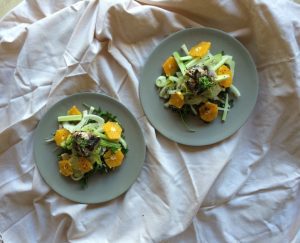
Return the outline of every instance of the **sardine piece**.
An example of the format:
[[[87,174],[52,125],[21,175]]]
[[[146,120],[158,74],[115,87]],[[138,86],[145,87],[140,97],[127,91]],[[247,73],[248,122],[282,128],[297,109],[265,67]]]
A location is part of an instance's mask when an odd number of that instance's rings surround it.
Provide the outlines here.
[[[73,140],[73,147],[79,156],[88,157],[100,140],[101,139],[88,132],[75,132],[72,134]]]
[[[191,78],[197,80],[201,77],[203,76],[207,76],[208,74],[208,69],[205,65],[203,68],[197,65],[187,70],[186,74]]]

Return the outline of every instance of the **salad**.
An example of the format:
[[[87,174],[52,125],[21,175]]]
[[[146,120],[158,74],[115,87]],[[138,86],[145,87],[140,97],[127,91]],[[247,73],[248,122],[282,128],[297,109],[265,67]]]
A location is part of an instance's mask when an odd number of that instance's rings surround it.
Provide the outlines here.
[[[58,160],[58,168],[61,175],[68,177],[75,181],[80,181],[83,186],[87,184],[88,178],[92,175],[98,173],[103,173],[107,174],[122,165],[125,156],[128,151],[128,147],[125,140],[123,128],[117,119],[117,117],[108,112],[96,109],[92,106],[85,105],[88,109],[81,111],[75,106],[72,106],[65,115],[57,116],[58,128],[51,139],[47,140],[49,142],[54,142],[59,149]]]
[[[183,121],[183,117],[188,114],[192,114],[199,117],[203,121],[209,123],[216,119],[221,112],[221,120],[225,122],[229,111],[233,106],[234,98],[240,97],[240,91],[233,83],[235,63],[232,56],[226,55],[223,51],[214,55],[210,52],[211,46],[211,42],[203,41],[188,49],[185,43],[182,45],[180,51],[174,51],[172,55],[167,58],[162,65],[163,74],[156,79],[155,83],[161,98],[165,100],[165,107],[169,108],[179,113]]]

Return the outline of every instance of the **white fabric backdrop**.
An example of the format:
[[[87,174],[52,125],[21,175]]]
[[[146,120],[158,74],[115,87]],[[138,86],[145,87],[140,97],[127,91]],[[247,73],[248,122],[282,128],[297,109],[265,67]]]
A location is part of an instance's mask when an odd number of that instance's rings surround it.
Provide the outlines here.
[[[300,204],[300,150],[300,51],[300,5],[291,1],[269,1],[265,0],[249,1],[197,1],[187,0],[165,1],[83,1],[46,1],[32,0],[23,2],[0,22],[0,116],[2,120],[0,124],[0,230],[4,242],[264,242],[298,242],[297,234],[300,224],[299,208]],[[169,34],[185,28],[203,26],[219,28],[233,35],[247,47],[256,62],[260,80],[260,88],[257,104],[247,123],[233,136],[215,145],[195,148],[179,145],[162,136],[150,125],[141,108],[138,95],[139,74],[147,57],[159,42]],[[107,203],[96,205],[76,204],[57,195],[44,182],[34,164],[32,142],[34,129],[44,112],[55,102],[65,96],[82,91],[104,92],[126,104],[138,120],[144,132],[147,145],[147,157],[139,178],[126,194]]]

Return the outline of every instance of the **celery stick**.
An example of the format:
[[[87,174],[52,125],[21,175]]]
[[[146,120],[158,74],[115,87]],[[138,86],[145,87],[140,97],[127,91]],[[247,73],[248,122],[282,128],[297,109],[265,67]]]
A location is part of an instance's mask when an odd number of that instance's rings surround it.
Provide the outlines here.
[[[97,133],[97,136],[104,139],[108,139],[106,135],[103,133]]]
[[[88,114],[92,114],[95,108],[92,106],[91,105],[88,113]]]
[[[186,68],[188,68],[188,69],[196,65],[202,61],[203,60],[199,57],[195,57],[197,58],[194,58],[186,64]]]
[[[228,112],[229,110],[230,109],[221,108],[223,107],[218,107],[218,110],[223,111],[227,110]]]
[[[173,55],[173,56],[175,59],[177,63],[182,74],[185,75],[186,71],[186,67],[182,61],[180,60],[180,56],[178,52],[174,52]]]
[[[211,57],[207,59],[208,60],[204,62],[204,65],[208,66],[208,65],[212,66],[216,64],[221,61],[222,57],[222,54],[217,54],[213,56],[211,56]]]
[[[241,94],[237,87],[232,84],[231,83],[230,89],[236,97],[240,97],[241,95]]]
[[[190,61],[186,63],[186,68],[188,69],[192,67],[198,65],[203,66],[207,65],[205,63],[210,61],[213,57],[213,55],[209,52],[203,57],[192,57],[194,58]]]
[[[58,116],[58,122],[63,122],[76,121],[80,121],[82,119],[82,115],[68,115],[64,116]]]
[[[232,57],[227,55],[223,56],[222,56],[221,60],[214,66],[212,68],[213,71],[215,71],[230,59],[232,59]]]
[[[122,136],[119,141],[120,143],[123,147],[124,148],[126,149],[128,146],[125,140],[124,138],[123,140]]]
[[[193,59],[193,57],[191,56],[184,56],[179,58],[181,59],[179,60],[184,61],[188,61]]]
[[[121,147],[122,146],[118,143],[110,141],[103,139],[101,139],[100,142],[100,146],[107,147],[115,149],[120,149]]]
[[[228,106],[229,108],[228,98],[229,100],[228,95],[226,92],[226,96],[224,109],[222,117],[222,121],[225,121],[227,116],[228,110],[229,112]]]
[[[183,44],[181,47],[181,48],[188,57],[189,53],[187,46],[185,45],[187,44]]]
[[[226,79],[230,77],[230,75],[226,74],[222,75],[218,75],[215,79],[216,82],[219,82]]]

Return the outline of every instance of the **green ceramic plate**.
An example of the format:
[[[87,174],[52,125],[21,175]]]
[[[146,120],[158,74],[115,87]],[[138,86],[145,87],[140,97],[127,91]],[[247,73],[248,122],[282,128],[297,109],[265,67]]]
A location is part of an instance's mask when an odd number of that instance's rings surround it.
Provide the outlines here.
[[[147,117],[153,126],[163,135],[174,141],[182,144],[194,146],[209,145],[220,141],[228,137],[237,131],[246,121],[255,105],[258,93],[258,78],[255,65],[250,55],[244,46],[234,38],[222,31],[209,28],[193,28],[180,31],[171,35],[161,42],[154,50],[146,62],[140,78],[139,94],[142,106]],[[160,99],[155,84],[156,78],[162,74],[162,64],[168,56],[169,56],[176,50],[180,51],[181,45],[185,43],[189,48],[201,41],[209,41],[212,43],[211,52],[216,53],[223,51],[227,54],[232,56],[236,63],[234,81],[235,86],[241,91],[241,97],[235,101],[234,106],[228,114],[226,122],[221,122],[221,118],[209,124],[202,123],[197,117],[188,117],[187,124],[198,132],[189,132],[183,124],[179,115],[164,107],[164,100]]]
[[[34,135],[34,151],[35,161],[41,175],[49,186],[55,191],[64,197],[73,201],[83,203],[98,203],[110,200],[124,193],[134,182],[137,178],[139,174],[145,159],[146,148],[143,135],[140,127],[134,116],[130,113],[128,109],[123,105],[114,99],[102,94],[94,93],[80,93],[68,97],[61,100],[49,109],[40,121]],[[118,117],[118,119],[124,128],[124,132],[129,150],[123,163],[117,170],[107,175],[94,175],[89,179],[87,188],[82,189],[78,183],[59,174],[57,162],[57,155],[55,151],[56,147],[54,143],[46,143],[44,138],[49,138],[57,128],[57,116],[64,114],[73,104],[84,110],[83,103],[97,107],[110,112]]]

